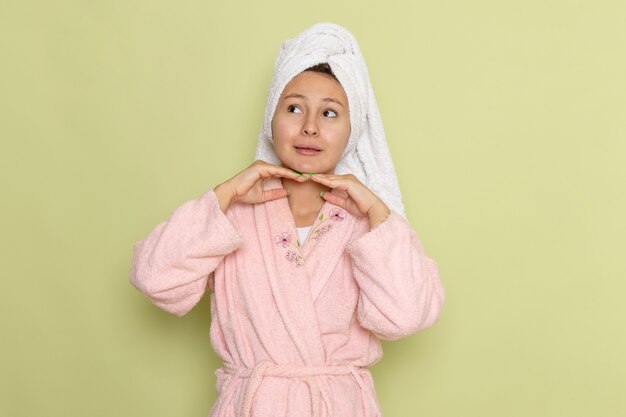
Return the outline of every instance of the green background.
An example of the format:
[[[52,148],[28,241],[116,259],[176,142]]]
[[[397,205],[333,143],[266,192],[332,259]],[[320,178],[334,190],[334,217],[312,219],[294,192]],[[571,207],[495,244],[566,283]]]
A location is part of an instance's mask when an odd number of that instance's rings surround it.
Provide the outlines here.
[[[0,115],[2,275],[0,387],[0,416],[39,416],[207,416],[215,397],[215,370],[220,364],[209,343],[210,306],[207,298],[182,319],[158,310],[128,283],[132,246],[182,203],[221,183],[251,163],[279,43],[321,20],[342,24],[354,33],[366,58],[402,189],[408,217],[429,254],[438,263],[446,294],[445,308],[436,326],[396,342],[384,342],[385,357],[371,369],[385,417],[624,416],[626,257],[624,251],[626,200],[626,4],[621,1],[432,1],[340,2],[84,1],[4,1],[0,7]]]

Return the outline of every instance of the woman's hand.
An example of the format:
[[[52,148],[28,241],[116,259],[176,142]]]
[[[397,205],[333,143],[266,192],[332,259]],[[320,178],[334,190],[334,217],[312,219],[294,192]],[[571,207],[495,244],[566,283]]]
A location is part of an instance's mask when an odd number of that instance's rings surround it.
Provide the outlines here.
[[[261,160],[257,160],[248,167],[230,179],[214,188],[220,202],[220,207],[224,213],[233,202],[239,202],[251,204],[261,203],[267,201],[287,196],[287,191],[283,188],[267,190],[263,190],[262,184],[265,179],[273,177],[283,177],[302,182],[309,180],[301,175],[296,174],[293,170],[280,166],[268,163]]]
[[[348,197],[345,198],[333,193],[324,193],[322,197],[331,203],[343,208],[354,216],[368,216],[371,228],[386,219],[390,213],[390,211],[386,204],[374,193],[370,190],[352,174],[338,175],[316,174],[312,175],[308,174],[303,174],[309,179],[324,185],[332,189],[338,189],[347,193]]]

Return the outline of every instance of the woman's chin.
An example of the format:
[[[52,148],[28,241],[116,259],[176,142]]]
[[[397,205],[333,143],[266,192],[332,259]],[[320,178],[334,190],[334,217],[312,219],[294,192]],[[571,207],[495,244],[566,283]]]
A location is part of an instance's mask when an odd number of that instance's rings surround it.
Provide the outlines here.
[[[283,163],[283,166],[285,166],[288,168],[298,172],[303,173],[316,172],[312,170],[315,168],[311,164],[293,163],[294,164],[287,163]]]
[[[334,167],[330,167],[324,166],[320,164],[310,163],[304,163],[297,161],[292,162],[288,161],[289,162],[282,162],[282,165],[288,168],[301,173],[325,173],[329,174],[334,172]]]

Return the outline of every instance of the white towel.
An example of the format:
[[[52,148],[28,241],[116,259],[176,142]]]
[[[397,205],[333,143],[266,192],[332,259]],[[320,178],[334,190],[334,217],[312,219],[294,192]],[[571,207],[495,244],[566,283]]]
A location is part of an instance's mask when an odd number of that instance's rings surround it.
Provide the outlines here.
[[[275,164],[281,164],[274,151],[272,139],[271,122],[280,96],[287,83],[294,77],[309,67],[322,63],[328,63],[346,93],[349,104],[351,131],[347,146],[335,170],[336,175],[351,173],[386,203],[389,208],[405,217],[404,208],[397,178],[385,135],[382,121],[364,59],[354,36],[342,26],[332,23],[317,23],[304,31],[294,38],[282,42],[275,62],[274,73],[267,98],[264,122],[258,138],[256,149],[256,158]]]

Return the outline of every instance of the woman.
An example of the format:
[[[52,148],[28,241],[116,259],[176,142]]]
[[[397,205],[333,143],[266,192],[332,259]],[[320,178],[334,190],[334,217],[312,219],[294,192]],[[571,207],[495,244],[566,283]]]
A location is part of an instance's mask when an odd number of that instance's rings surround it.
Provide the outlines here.
[[[281,45],[268,98],[265,121],[257,142],[257,160],[232,178],[177,208],[168,220],[157,225],[145,239],[135,243],[131,283],[160,308],[177,315],[187,314],[209,288],[211,304],[211,344],[224,363],[217,371],[217,399],[209,417],[240,416],[381,416],[371,373],[366,368],[382,358],[381,340],[395,340],[430,326],[438,319],[445,298],[435,262],[427,256],[404,214],[398,186],[366,67],[354,37],[342,26],[321,22]]]

